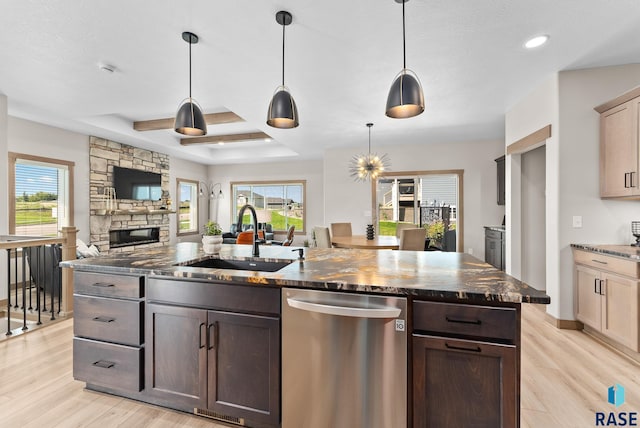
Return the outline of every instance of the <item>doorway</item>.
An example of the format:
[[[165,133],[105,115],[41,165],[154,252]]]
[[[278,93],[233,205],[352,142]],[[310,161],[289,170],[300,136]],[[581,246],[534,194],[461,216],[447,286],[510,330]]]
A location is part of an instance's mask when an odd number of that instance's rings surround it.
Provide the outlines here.
[[[539,290],[546,291],[546,241],[545,237],[546,225],[545,215],[546,209],[545,194],[546,178],[546,144],[521,154],[521,212],[522,238],[521,242],[522,265],[521,269],[522,281]]]

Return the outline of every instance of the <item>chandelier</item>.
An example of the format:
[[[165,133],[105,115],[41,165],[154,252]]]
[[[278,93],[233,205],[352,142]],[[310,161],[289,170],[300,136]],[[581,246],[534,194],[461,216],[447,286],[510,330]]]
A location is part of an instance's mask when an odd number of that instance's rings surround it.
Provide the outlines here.
[[[374,123],[367,123],[366,125],[369,129],[368,153],[366,155],[354,156],[350,162],[349,169],[351,177],[358,181],[366,181],[377,178],[385,169],[389,167],[389,160],[387,154],[384,154],[380,156],[371,153],[371,128]]]

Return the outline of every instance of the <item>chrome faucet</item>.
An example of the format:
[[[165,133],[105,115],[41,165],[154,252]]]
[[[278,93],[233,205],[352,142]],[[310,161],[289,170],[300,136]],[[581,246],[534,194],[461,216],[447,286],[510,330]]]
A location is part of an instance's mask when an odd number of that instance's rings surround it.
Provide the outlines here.
[[[251,212],[253,220],[254,227],[253,232],[253,248],[252,255],[255,257],[259,257],[258,227],[258,223],[257,216],[255,209],[252,205],[248,204],[242,206],[239,212],[238,217],[237,226],[236,230],[239,232],[242,232],[242,228],[244,211],[248,208]]]

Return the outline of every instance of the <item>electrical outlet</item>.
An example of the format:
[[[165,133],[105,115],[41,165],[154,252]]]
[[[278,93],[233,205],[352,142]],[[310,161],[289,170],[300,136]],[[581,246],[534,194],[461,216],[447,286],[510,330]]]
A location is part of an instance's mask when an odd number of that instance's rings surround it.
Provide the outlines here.
[[[582,216],[573,216],[573,228],[582,228]]]
[[[469,255],[473,255],[473,248],[469,247],[468,249],[468,253]]]

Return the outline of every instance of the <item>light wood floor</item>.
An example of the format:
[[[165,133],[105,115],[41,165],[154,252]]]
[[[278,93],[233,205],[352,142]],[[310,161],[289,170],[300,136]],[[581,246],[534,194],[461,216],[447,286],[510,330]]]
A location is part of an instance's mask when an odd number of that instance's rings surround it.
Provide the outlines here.
[[[72,320],[65,320],[46,328],[0,343],[0,426],[8,428],[37,427],[94,427],[98,428],[119,427],[197,427],[220,428],[229,426],[202,418],[116,397],[83,390],[84,383],[72,380]],[[606,402],[607,388],[616,382],[626,387],[626,402],[617,411],[640,411],[640,366],[581,332],[556,329],[544,321],[544,312],[534,305],[523,305],[522,342],[522,428],[586,427],[595,426],[595,411],[616,411],[614,407]]]

